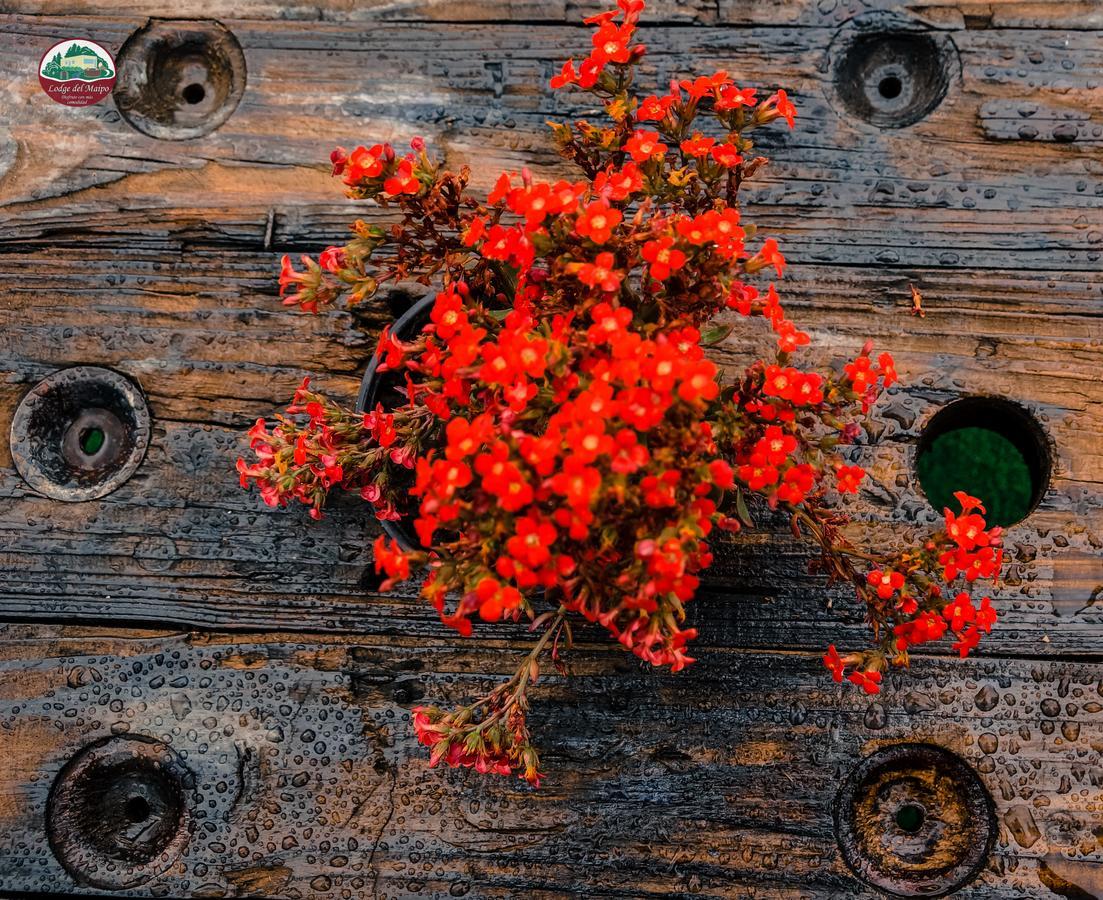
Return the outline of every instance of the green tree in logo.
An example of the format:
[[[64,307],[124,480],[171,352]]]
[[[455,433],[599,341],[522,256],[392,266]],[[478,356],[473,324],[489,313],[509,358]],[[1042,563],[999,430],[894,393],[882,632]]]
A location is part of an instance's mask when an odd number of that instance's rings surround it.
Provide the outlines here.
[[[62,58],[59,51],[46,64],[42,74],[52,78],[60,78],[62,69]]]

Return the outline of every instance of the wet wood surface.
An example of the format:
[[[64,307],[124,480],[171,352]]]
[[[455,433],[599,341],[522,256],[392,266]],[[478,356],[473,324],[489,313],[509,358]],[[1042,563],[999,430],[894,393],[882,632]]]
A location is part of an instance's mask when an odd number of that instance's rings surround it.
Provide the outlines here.
[[[249,423],[285,404],[304,374],[351,402],[374,337],[391,315],[385,305],[309,318],[281,308],[274,297],[277,258],[339,241],[349,220],[376,213],[345,202],[325,163],[331,145],[423,136],[454,165],[469,163],[484,188],[501,168],[528,165],[547,178],[564,172],[544,139],[545,119],[585,112],[576,101],[541,90],[559,60],[587,42],[571,2],[242,3],[226,16],[201,3],[98,4],[39,0],[0,8],[0,328],[0,434],[29,388],[57,369],[82,363],[114,369],[139,382],[149,401],[153,440],[138,472],[107,498],[68,505],[29,490],[0,440],[0,710],[0,894],[107,891],[63,869],[47,837],[48,792],[67,761],[100,740],[141,735],[165,743],[194,775],[189,842],[166,870],[121,890],[140,897],[603,896],[876,897],[845,865],[834,834],[838,788],[862,757],[897,742],[932,742],[962,756],[993,796],[996,845],[963,897],[1103,897],[1103,379],[1103,12],[1097,3],[738,2],[661,4],[645,29],[649,78],[723,66],[741,82],[791,87],[801,111],[797,129],[762,141],[773,162],[748,190],[748,215],[777,232],[791,263],[782,293],[813,333],[812,362],[854,352],[868,336],[896,355],[904,384],[881,409],[874,439],[857,456],[874,476],[854,505],[860,531],[891,545],[935,519],[913,474],[916,443],[930,416],[959,396],[998,395],[1022,403],[1047,433],[1054,473],[1040,506],[1007,535],[1015,559],[998,603],[1002,624],[976,660],[924,655],[874,703],[825,681],[818,653],[867,640],[860,614],[846,594],[804,574],[808,555],[778,528],[725,547],[692,614],[701,633],[697,665],[676,676],[646,670],[586,630],[569,679],[548,679],[532,723],[545,748],[549,780],[538,794],[508,783],[429,769],[411,737],[407,711],[422,698],[468,699],[525,644],[520,631],[501,627],[489,645],[458,640],[411,593],[373,594],[369,543],[376,530],[355,500],[339,503],[320,525],[296,511],[271,511],[238,489],[233,465]],[[248,77],[239,105],[216,131],[186,140],[161,140],[134,130],[110,101],[80,110],[53,104],[38,87],[34,66],[51,43],[79,35],[115,52],[153,17],[201,19],[215,15],[241,46]],[[946,95],[926,118],[902,128],[874,126],[848,113],[840,61],[860,34],[924,34],[945,48]],[[755,331],[719,347],[717,358],[734,371],[769,342]],[[922,290],[926,317],[911,317],[910,283]]]

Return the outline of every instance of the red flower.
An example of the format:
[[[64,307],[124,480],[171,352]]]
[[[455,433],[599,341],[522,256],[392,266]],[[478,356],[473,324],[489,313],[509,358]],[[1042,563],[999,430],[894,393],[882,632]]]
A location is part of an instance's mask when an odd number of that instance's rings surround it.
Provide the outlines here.
[[[848,677],[848,680],[862,688],[866,694],[873,695],[879,693],[882,676],[879,671],[869,670],[859,670],[851,673]]]
[[[492,433],[489,419],[485,414],[470,422],[461,417],[452,418],[448,423],[445,429],[446,439],[446,448],[445,452],[448,459],[463,459],[473,455],[490,439]]]
[[[587,237],[597,244],[605,243],[611,236],[612,231],[623,219],[622,213],[618,210],[610,207],[606,202],[600,200],[593,202],[586,206],[576,221],[575,230],[581,237]]]
[[[648,96],[641,102],[636,114],[637,121],[660,121],[667,116],[672,105],[679,99],[671,94],[663,97],[653,96]]]
[[[736,147],[730,144],[725,143],[711,148],[711,154],[712,158],[721,165],[727,168],[731,168],[743,162],[743,158]]]
[[[719,89],[715,103],[715,109],[721,112],[744,107],[750,107],[755,105],[757,101],[755,95],[757,90],[750,88],[739,89],[733,84],[723,86]]]
[[[739,477],[753,490],[760,490],[776,483],[779,476],[777,468],[769,464],[767,460],[760,454],[752,455],[749,463],[739,466]]]
[[[878,357],[878,364],[881,370],[882,385],[886,388],[899,381],[893,357],[889,353],[885,352]]]
[[[447,341],[469,325],[463,298],[452,289],[448,288],[437,294],[431,314],[431,320],[436,327],[436,334],[443,340]]]
[[[784,118],[791,129],[794,127],[794,121],[796,114],[796,109],[794,105],[788,98],[787,93],[783,90],[779,90],[776,95],[775,107],[780,115]]]
[[[837,488],[840,493],[845,493],[858,494],[860,483],[866,474],[865,470],[859,466],[838,465],[835,469]]]
[[[695,402],[699,400],[710,401],[716,398],[719,394],[719,386],[716,381],[717,367],[711,361],[702,359],[691,363],[678,388],[678,395],[687,402]]]
[[[830,645],[826,653],[823,657],[824,664],[831,674],[833,680],[837,683],[841,683],[845,670],[845,666],[836,649],[835,645]]]
[[[631,474],[646,465],[650,458],[647,448],[638,442],[637,434],[634,430],[626,428],[621,430],[614,436],[615,452],[610,464],[612,471],[619,474]]]
[[[632,319],[632,311],[624,307],[613,307],[607,303],[603,302],[594,306],[590,312],[593,323],[587,333],[590,340],[596,343],[605,343],[610,342],[623,333]]]
[[[976,610],[975,617],[975,625],[986,633],[990,633],[992,625],[997,621],[997,613],[991,606],[990,598],[986,596],[982,598],[981,606]]]
[[[618,26],[611,22],[605,22],[592,37],[592,41],[594,48],[590,57],[597,63],[603,65],[609,62],[621,64],[628,62],[631,54],[629,43],[635,28],[630,25]]]
[[[512,180],[511,173],[503,172],[499,176],[494,186],[488,196],[488,203],[493,206],[499,203],[508,196],[512,189]]]
[[[512,211],[525,218],[526,227],[531,231],[539,227],[544,220],[546,216],[557,211],[557,204],[555,195],[551,186],[545,183],[539,183],[528,187],[515,189],[510,192],[507,199],[507,204]]]
[[[674,247],[674,239],[668,235],[658,239],[649,241],[644,244],[641,253],[644,260],[650,263],[650,273],[653,278],[661,281],[667,279],[672,272],[682,268],[686,261],[686,254]]]
[[[716,90],[732,82],[725,71],[721,70],[709,76],[700,76],[692,80],[683,80],[679,83],[681,88],[687,92],[691,99],[697,100],[714,94]]]
[[[376,537],[373,547],[376,572],[385,572],[390,580],[401,581],[407,579],[410,573],[410,558],[395,541],[391,540],[388,545],[388,539],[383,535]]]
[[[564,497],[569,506],[576,509],[588,509],[596,494],[602,479],[599,470],[585,464],[576,455],[566,459],[560,472],[551,478],[551,487],[554,492]]]
[[[713,230],[711,222],[707,214],[691,218],[681,217],[676,220],[675,226],[678,233],[692,244],[699,246],[706,244],[713,240]]]
[[[779,277],[783,275],[785,264],[784,256],[780,253],[776,240],[772,238],[766,240],[761,248],[755,256],[745,262],[745,267],[748,272],[755,272],[770,265],[774,266],[776,272]]]
[[[763,437],[754,445],[753,454],[760,454],[773,466],[781,466],[797,447],[798,441],[793,435],[784,433],[780,426],[772,425],[767,428]]]
[[[475,591],[480,617],[485,621],[499,621],[505,613],[517,609],[522,605],[523,599],[520,593],[516,588],[509,586],[503,586],[498,580],[491,577],[486,577],[479,582]]]
[[[985,530],[985,522],[982,516],[974,513],[957,517],[949,508],[944,509],[947,535],[962,549],[966,551],[971,551],[979,546],[987,546],[991,541],[991,537]]]
[[[714,485],[722,490],[726,490],[735,486],[734,474],[731,466],[725,461],[721,459],[717,459],[712,461],[709,465],[709,475],[710,479]]]
[[[803,381],[801,373],[790,367],[783,368],[776,365],[766,366],[765,375],[764,392],[766,396],[778,397],[787,400],[795,399]]]
[[[404,194],[417,194],[420,189],[420,182],[414,173],[413,163],[407,159],[403,159],[394,174],[384,182],[384,192],[393,196]]]
[[[506,542],[506,547],[511,557],[532,569],[538,569],[547,563],[551,558],[550,548],[557,538],[557,532],[552,523],[528,516],[517,519],[515,534]]]
[[[598,287],[602,290],[609,293],[617,291],[624,277],[624,273],[615,269],[615,256],[607,251],[597,255],[595,262],[578,264],[577,277],[585,284],[591,287]]]
[[[625,143],[623,149],[631,155],[632,159],[639,163],[643,163],[665,154],[668,148],[662,143],[658,132],[642,130],[637,130]]]
[[[795,505],[801,504],[814,487],[816,478],[814,469],[808,464],[799,464],[788,469],[785,474],[777,490],[777,496],[778,500]]]
[[[980,633],[977,627],[971,626],[963,633],[958,641],[953,643],[952,647],[959,652],[961,658],[966,658],[969,654],[980,643]]]
[[[489,450],[476,456],[474,470],[482,479],[481,486],[489,494],[496,497],[501,507],[508,512],[516,512],[531,503],[533,498],[533,489],[518,466],[511,461],[509,447],[502,441],[497,441]]]
[[[779,90],[760,105],[756,113],[756,119],[767,123],[778,118],[784,118],[791,129],[795,124],[796,109],[784,90]]]
[[[867,576],[867,583],[876,588],[877,595],[883,600],[888,600],[898,591],[902,589],[905,583],[905,578],[903,574],[897,571],[889,569],[890,570],[873,570]]]
[[[598,173],[593,182],[593,189],[596,194],[608,200],[620,201],[641,190],[643,183],[643,176],[636,164],[628,161],[619,171],[611,168]]]
[[[945,606],[942,614],[949,624],[952,631],[959,632],[963,629],[965,625],[974,621],[976,617],[976,612],[967,593],[961,592],[955,597],[953,601]]]
[[[709,151],[717,142],[714,138],[702,136],[700,133],[695,133],[692,138],[683,140],[680,145],[680,149],[687,155],[694,157],[701,157],[707,155]]]
[[[379,176],[383,171],[384,163],[381,158],[384,153],[384,145],[377,144],[369,149],[362,146],[356,147],[348,157],[343,168],[344,174],[344,182],[353,187],[363,180],[368,180]],[[336,170],[336,161],[334,174],[340,174]]]

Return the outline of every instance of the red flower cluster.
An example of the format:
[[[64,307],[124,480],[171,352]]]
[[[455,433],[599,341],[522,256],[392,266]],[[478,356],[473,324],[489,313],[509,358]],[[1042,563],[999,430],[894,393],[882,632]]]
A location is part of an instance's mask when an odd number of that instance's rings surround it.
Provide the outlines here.
[[[999,529],[987,529],[979,502],[960,494],[961,507],[921,549],[882,558],[852,550],[840,530],[839,496],[858,493],[868,474],[852,457],[865,412],[898,380],[892,357],[867,347],[833,374],[811,371],[790,357],[811,340],[787,315],[774,284],[751,284],[762,272],[782,277],[787,263],[775,239],[758,240],[740,215],[738,193],[766,160],[754,155],[753,132],[780,118],[793,127],[795,109],[783,90],[762,100],[722,72],[673,82],[665,95],[635,96],[631,85],[644,48],[634,42],[643,0],[618,0],[617,9],[592,17],[592,50],[579,66],[568,60],[551,86],[586,88],[603,107],[612,124],[553,125],[556,146],[586,177],[542,183],[527,171],[502,173],[484,201],[468,190],[468,173],[439,170],[418,138],[404,156],[385,143],[334,152],[331,159],[350,196],[397,207],[400,220],[386,227],[356,221],[351,240],[294,269],[286,258],[279,282],[287,301],[312,312],[341,298],[354,305],[388,283],[418,279],[437,291],[419,337],[406,342],[385,331],[376,369],[402,381],[404,402],[358,415],[303,388],[271,431],[261,420],[250,434],[255,463],[238,462],[243,484],[257,484],[266,503],[304,502],[316,517],[333,487],[357,491],[384,520],[410,514],[421,549],[380,537],[373,550],[386,589],[419,572],[422,596],[458,633],[472,635],[477,622],[528,621],[539,637],[513,677],[484,697],[451,713],[432,707],[415,709],[414,727],[432,762],[539,780],[539,762],[525,723],[529,688],[545,650],[557,660],[573,616],[599,625],[639,658],[677,671],[692,661],[685,611],[711,562],[714,532],[751,526],[748,494],[791,516],[794,531],[820,544],[820,569],[853,585],[875,628],[876,646],[841,657],[833,646],[823,660],[835,678],[875,694],[889,665],[906,665],[910,647],[952,634],[964,656],[996,620],[988,598],[974,604],[967,586],[1000,575]],[[766,321],[778,352],[726,380],[705,350],[736,327],[713,320],[729,311]]]

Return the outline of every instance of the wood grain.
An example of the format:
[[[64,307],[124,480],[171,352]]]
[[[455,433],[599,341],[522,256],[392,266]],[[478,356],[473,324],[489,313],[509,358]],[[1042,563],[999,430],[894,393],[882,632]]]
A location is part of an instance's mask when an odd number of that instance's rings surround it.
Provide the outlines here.
[[[547,149],[545,119],[587,113],[578,101],[541,92],[558,61],[587,40],[576,20],[593,6],[542,0],[370,3],[244,0],[227,16],[196,0],[103,6],[81,0],[27,0],[0,18],[0,350],[0,433],[24,392],[52,370],[80,363],[113,367],[140,382],[155,418],[150,452],[135,477],[100,502],[61,505],[28,491],[0,441],[0,676],[0,892],[82,891],[53,857],[44,834],[45,797],[58,770],[81,748],[113,733],[143,734],[168,742],[198,774],[201,821],[182,858],[169,872],[132,893],[163,896],[555,896],[868,897],[837,851],[830,817],[839,782],[863,754],[899,741],[930,741],[959,753],[977,769],[996,802],[1000,833],[991,863],[962,897],[1103,896],[1103,702],[1103,381],[1098,374],[1103,300],[1103,13],[1097,3],[811,1],[658,3],[646,31],[649,77],[659,84],[690,69],[729,68],[741,82],[791,87],[801,109],[798,128],[762,140],[773,161],[749,192],[748,215],[778,233],[791,264],[782,293],[814,335],[813,364],[854,352],[868,336],[896,355],[904,382],[880,412],[870,441],[855,452],[874,477],[854,504],[854,533],[889,546],[935,517],[914,478],[914,448],[929,417],[957,396],[994,394],[1016,400],[1036,416],[1051,442],[1054,478],[1039,508],[1007,535],[1015,560],[997,603],[1003,622],[976,661],[923,656],[873,704],[825,681],[817,657],[827,643],[863,644],[866,628],[848,595],[805,575],[807,556],[779,524],[726,546],[691,614],[701,633],[698,665],[676,677],[644,670],[586,630],[569,681],[550,679],[536,721],[552,778],[537,796],[511,784],[426,769],[405,715],[420,698],[468,699],[524,640],[509,626],[483,647],[454,638],[412,593],[373,594],[369,545],[376,528],[350,498],[316,526],[297,511],[269,511],[239,489],[232,467],[245,427],[283,405],[303,376],[351,402],[374,337],[390,316],[385,304],[310,318],[281,308],[274,296],[277,257],[339,242],[350,219],[379,212],[344,201],[324,162],[331,145],[424,135],[453,165],[470,164],[481,189],[505,166],[551,177],[566,171]],[[38,88],[33,67],[50,43],[80,33],[115,51],[150,18],[215,16],[235,35],[245,54],[248,82],[240,106],[220,129],[197,140],[160,141],[132,130],[109,102],[80,110],[53,105]],[[947,97],[929,117],[905,129],[879,129],[844,113],[834,64],[855,33],[881,29],[934,33],[955,48]],[[751,330],[717,348],[716,360],[735,372],[769,341]],[[909,283],[922,289],[927,316],[911,317]]]
[[[457,699],[473,694],[509,665],[509,645],[459,648],[440,640],[349,638],[306,639],[288,634],[220,636],[9,626],[0,649],[0,735],[12,752],[0,778],[5,853],[0,854],[0,878],[7,889],[30,891],[69,882],[39,838],[46,794],[62,763],[79,748],[110,733],[142,734],[170,743],[197,777],[197,831],[177,864],[156,883],[169,896],[488,896],[622,896],[655,897],[872,897],[841,863],[832,830],[832,803],[839,783],[860,757],[899,740],[932,740],[963,756],[981,773],[994,798],[1000,835],[991,863],[961,897],[1041,897],[1050,872],[1062,871],[1086,893],[1098,886],[1100,771],[1103,725],[1099,665],[1001,660],[932,662],[875,704],[812,676],[818,662],[803,655],[714,651],[678,677],[644,671],[611,647],[582,645],[573,656],[574,678],[548,680],[534,718],[539,731],[551,738],[546,763],[553,776],[536,794],[510,782],[429,770],[408,729],[408,708],[425,694]],[[795,682],[811,684],[794,696]]]

